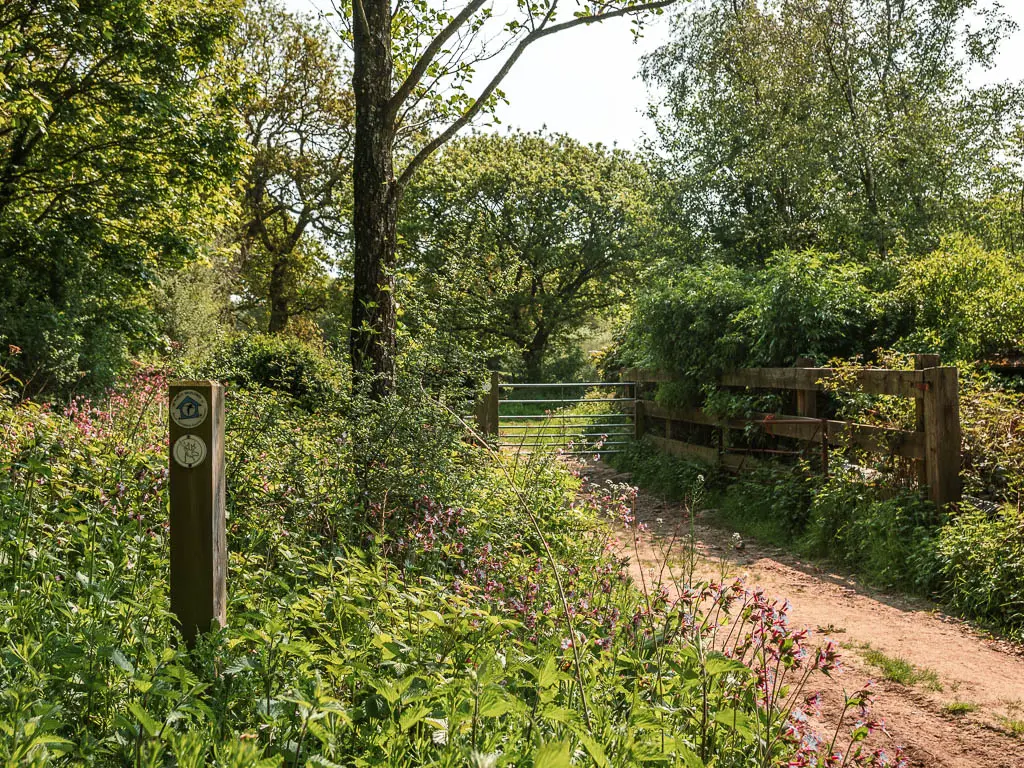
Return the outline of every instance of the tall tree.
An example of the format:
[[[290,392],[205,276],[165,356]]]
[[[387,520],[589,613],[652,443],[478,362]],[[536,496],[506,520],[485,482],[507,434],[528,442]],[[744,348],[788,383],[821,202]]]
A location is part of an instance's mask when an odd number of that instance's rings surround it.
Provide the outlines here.
[[[396,343],[396,311],[394,281],[398,205],[406,187],[421,164],[483,111],[491,108],[501,96],[500,84],[531,43],[567,29],[627,15],[639,21],[644,14],[670,5],[675,0],[595,0],[574,6],[568,19],[559,0],[519,0],[495,20],[489,0],[467,0],[459,7],[398,0],[353,0],[342,7],[352,31],[354,58],[354,88],[356,108],[354,156],[354,271],[351,355],[356,376],[371,374],[376,395],[391,391],[394,382]],[[489,61],[494,74],[474,96],[467,93],[475,66]],[[422,138],[395,172],[396,143]]]
[[[676,179],[677,206],[692,228],[709,233],[709,243],[743,259],[762,261],[776,249],[814,246],[885,254],[899,247],[923,252],[935,245],[938,231],[956,221],[965,201],[981,194],[990,168],[997,164],[1015,113],[1019,113],[1019,92],[1007,86],[971,89],[965,81],[970,67],[988,65],[1008,26],[997,5],[967,0],[702,0],[679,11],[671,41],[645,60],[645,77],[667,94],[658,111],[659,129]]]
[[[508,136],[486,134],[455,141],[424,166],[409,188],[400,216],[401,253],[431,308],[431,321],[447,334],[456,335],[479,352],[510,352],[521,359],[510,363],[535,381],[552,347],[623,303],[639,262],[648,218],[649,182],[643,166],[627,153],[582,145],[569,137],[519,133]]]
[[[262,307],[266,330],[272,333],[284,330],[292,317],[319,309],[327,300],[326,284],[332,267],[330,254],[337,251],[346,233],[337,226],[351,215],[351,161],[354,109],[351,87],[351,68],[327,29],[312,19],[288,13],[273,0],[258,0],[249,5],[231,46],[229,62],[240,87],[235,101],[241,112],[247,149],[241,192],[238,265],[250,303]]]
[[[207,227],[228,189],[236,148],[233,122],[207,86],[211,63],[236,18],[232,0],[4,0],[0,10],[0,337],[23,348],[21,374],[34,377],[34,386],[72,386],[84,375],[98,384],[107,380],[128,353],[158,340],[144,303],[144,293],[163,268],[193,255],[208,235]]]

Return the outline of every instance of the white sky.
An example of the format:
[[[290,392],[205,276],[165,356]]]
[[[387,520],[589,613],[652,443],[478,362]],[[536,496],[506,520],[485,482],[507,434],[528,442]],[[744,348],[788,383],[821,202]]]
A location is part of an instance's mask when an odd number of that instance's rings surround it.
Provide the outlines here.
[[[540,129],[568,134],[581,141],[635,148],[652,125],[644,113],[649,100],[646,88],[638,76],[641,56],[666,41],[669,30],[667,14],[648,23],[640,43],[634,43],[630,23],[624,19],[611,20],[602,24],[578,28],[540,40],[528,49],[501,85],[510,103],[499,108],[498,116],[505,125],[528,131]],[[1004,0],[1006,11],[1020,26],[1012,38],[1003,43],[995,68],[977,75],[978,82],[1024,80],[1024,0]],[[297,10],[326,5],[326,0],[286,0],[288,6]]]

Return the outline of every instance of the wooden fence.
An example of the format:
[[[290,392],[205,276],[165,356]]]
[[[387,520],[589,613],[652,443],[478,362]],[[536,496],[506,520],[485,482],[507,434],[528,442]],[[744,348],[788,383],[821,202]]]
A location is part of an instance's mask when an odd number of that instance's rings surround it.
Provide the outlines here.
[[[794,414],[756,414],[744,419],[722,419],[697,408],[669,408],[643,398],[637,386],[636,419],[638,435],[646,435],[660,448],[677,455],[695,458],[734,469],[756,466],[759,462],[749,453],[735,447],[729,432],[759,425],[767,434],[809,443],[820,456],[823,471],[828,472],[830,450],[849,444],[875,454],[903,457],[916,463],[919,483],[928,488],[929,498],[939,506],[960,501],[961,440],[957,368],[941,366],[937,355],[915,355],[915,370],[858,369],[851,376],[828,368],[803,367],[811,361],[798,361],[797,367],[744,369],[722,375],[719,383],[723,386],[796,391]],[[818,394],[830,380],[835,388],[914,398],[916,405],[916,425],[913,431],[818,418]],[[714,428],[716,445],[699,444],[675,438],[673,425],[680,423]],[[623,370],[620,379],[641,384],[677,381],[674,375],[637,369]],[[652,419],[664,420],[665,436],[649,435]]]

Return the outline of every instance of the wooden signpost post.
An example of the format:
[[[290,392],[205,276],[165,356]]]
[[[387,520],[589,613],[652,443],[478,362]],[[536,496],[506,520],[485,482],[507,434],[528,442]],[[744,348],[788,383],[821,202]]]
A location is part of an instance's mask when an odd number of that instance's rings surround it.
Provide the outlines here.
[[[169,388],[170,444],[170,591],[172,612],[177,616],[184,639],[191,648],[199,634],[208,631],[215,622],[224,627],[226,621],[226,580],[227,560],[225,526],[224,421],[224,393],[222,384],[212,381],[174,381]]]

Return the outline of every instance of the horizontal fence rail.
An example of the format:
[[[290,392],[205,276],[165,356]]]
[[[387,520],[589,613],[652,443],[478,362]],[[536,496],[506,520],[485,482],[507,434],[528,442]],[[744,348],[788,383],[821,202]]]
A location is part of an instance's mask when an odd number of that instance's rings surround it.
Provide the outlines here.
[[[795,391],[795,414],[752,414],[746,418],[722,418],[698,408],[670,408],[644,398],[639,390],[635,407],[637,436],[648,434],[653,419],[664,422],[664,435],[648,435],[649,439],[662,450],[735,469],[751,468],[765,463],[754,458],[755,454],[786,455],[817,453],[824,473],[828,472],[830,450],[849,445],[878,455],[899,457],[915,462],[920,486],[927,486],[929,497],[939,506],[960,501],[961,430],[959,413],[957,368],[941,366],[937,355],[915,355],[915,370],[862,369],[839,372],[831,368],[806,367],[810,361],[799,361],[795,368],[754,368],[728,372],[719,378],[721,386]],[[826,389],[858,390],[867,393],[913,398],[915,402],[915,430],[905,430],[818,417],[817,394]],[[753,427],[770,436],[792,439],[807,445],[803,451],[790,451],[776,448],[754,449],[733,445],[730,432]],[[681,380],[677,375],[659,371],[629,369],[622,371],[622,378],[635,384],[637,390],[645,384],[657,384]],[[673,424],[710,428],[717,445],[710,445],[677,439]]]

